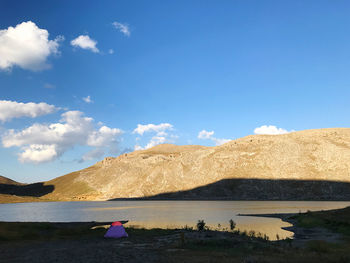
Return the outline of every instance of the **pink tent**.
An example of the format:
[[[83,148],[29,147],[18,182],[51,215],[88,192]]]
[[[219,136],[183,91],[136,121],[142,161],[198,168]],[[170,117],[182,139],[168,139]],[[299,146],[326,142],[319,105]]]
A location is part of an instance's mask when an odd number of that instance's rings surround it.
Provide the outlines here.
[[[122,223],[119,221],[115,221],[117,222],[113,222],[108,230],[104,236],[106,238],[115,238],[128,237],[128,235],[125,230]]]

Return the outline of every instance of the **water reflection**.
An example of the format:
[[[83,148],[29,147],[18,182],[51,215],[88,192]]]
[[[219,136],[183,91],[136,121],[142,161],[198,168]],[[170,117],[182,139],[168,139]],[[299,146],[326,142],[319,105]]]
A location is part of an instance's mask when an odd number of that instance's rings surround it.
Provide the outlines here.
[[[260,233],[268,235],[271,240],[275,240],[277,233],[281,239],[282,238],[292,237],[293,233],[289,232],[280,228],[283,227],[291,226],[290,224],[282,221],[283,220],[273,218],[253,217],[239,217],[233,216],[232,218],[237,224],[236,229],[248,232],[252,230],[256,232],[256,234],[260,232]],[[156,220],[151,221],[133,221],[129,223],[130,226],[146,228],[181,228],[185,226],[189,227],[193,227],[195,230],[196,221],[189,222],[184,220],[185,221],[172,221],[171,223],[164,221]],[[212,229],[221,231],[230,229],[229,221],[220,220],[215,222],[205,221],[207,226],[208,226]]]
[[[293,233],[280,229],[290,225],[276,218],[250,217],[241,217],[236,214],[293,213],[318,210],[322,210],[342,208],[350,205],[350,202],[326,202],[290,201],[116,201],[112,202],[60,202],[38,203],[0,204],[0,221],[38,221],[61,222],[84,221],[96,221],[105,222],[117,220],[129,220],[129,225],[133,225],[141,227],[150,228],[158,227],[163,228],[175,228],[187,226],[194,227],[196,223],[199,219],[203,219],[210,228],[217,229],[229,228],[229,220],[233,219],[237,224],[236,228],[242,231],[248,231],[252,230],[258,233],[267,234],[272,240],[276,239],[277,234],[282,238],[291,237]]]

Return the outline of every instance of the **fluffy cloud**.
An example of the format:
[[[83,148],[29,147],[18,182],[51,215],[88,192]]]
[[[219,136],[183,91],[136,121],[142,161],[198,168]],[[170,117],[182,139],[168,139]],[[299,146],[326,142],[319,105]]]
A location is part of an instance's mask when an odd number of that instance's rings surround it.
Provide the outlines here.
[[[25,117],[29,117],[34,118],[42,115],[49,114],[53,112],[58,109],[54,106],[46,103],[32,103],[34,102],[26,103],[21,103],[14,101],[0,100],[0,121],[4,122],[10,120],[14,118]]]
[[[209,139],[214,135],[214,131],[209,131],[211,132],[204,130],[203,130],[199,132],[198,137],[200,139]]]
[[[39,145],[34,144],[27,146],[23,147],[23,151],[19,156],[19,160],[22,162],[30,162],[34,163],[47,162],[57,157],[57,150],[55,145]]]
[[[86,142],[88,146],[98,147],[102,147],[107,146],[107,145],[115,140],[115,136],[121,135],[122,133],[123,132],[119,129],[115,128],[110,128],[106,126],[102,126],[102,127],[98,129],[100,130],[92,131],[88,134],[87,140]]]
[[[290,132],[292,131],[288,131],[282,128],[278,128],[275,126],[271,125],[267,126],[268,125],[263,125],[263,126],[255,128],[254,131],[255,134],[258,134],[263,135],[261,134],[272,135],[285,134]]]
[[[99,157],[104,154],[107,150],[112,151],[114,147],[117,147],[118,137],[123,133],[120,129],[103,126],[95,130],[93,118],[84,117],[82,112],[78,111],[69,111],[62,114],[62,118],[59,123],[45,124],[35,124],[21,131],[10,130],[2,136],[2,143],[4,147],[19,147],[23,150],[19,155],[19,161],[26,162],[39,163],[51,161],[57,159],[64,153],[76,145],[80,145],[94,147],[92,151],[84,155],[85,160]]]
[[[165,132],[165,130],[170,130],[174,127],[171,124],[167,123],[162,123],[157,125],[153,124],[148,124],[144,125],[140,124],[137,125],[137,128],[134,129],[133,133],[136,133],[142,136],[145,132],[154,132],[158,133],[161,132]]]
[[[86,96],[88,97],[84,97],[82,98],[84,102],[85,101],[86,103],[90,103],[94,102],[92,101],[90,96]]]
[[[209,131],[203,130],[199,132],[198,137],[199,139],[208,140],[212,140],[215,144],[216,145],[220,145],[226,143],[230,141],[230,139],[223,139],[217,138],[212,135],[214,135],[214,131]]]
[[[165,143],[167,140],[167,138],[163,136],[153,136],[151,140],[149,142],[145,147],[145,149],[151,148],[159,144]]]
[[[134,149],[137,150],[141,150],[150,148],[163,143],[169,142],[170,143],[175,141],[173,140],[177,138],[178,137],[174,135],[170,135],[165,131],[169,130],[169,131],[173,129],[173,125],[172,125],[168,123],[162,123],[157,125],[153,124],[149,124],[143,125],[139,124],[138,123],[137,128],[135,128],[133,132],[134,134],[136,133],[142,136],[146,133],[156,133],[156,135],[152,137],[145,147],[141,147],[139,144],[135,145]],[[141,138],[136,138],[137,141]]]
[[[143,147],[137,144],[134,146],[134,150],[142,150],[151,148],[159,144],[160,144],[168,142],[172,142],[174,141],[170,139],[165,136],[153,136],[150,141],[149,141],[145,147]]]
[[[49,64],[47,64],[47,58],[53,54],[59,54],[58,47],[59,49],[59,43],[65,39],[62,35],[53,40],[48,39],[49,35],[48,31],[44,29],[40,29],[35,23],[28,21],[6,29],[0,30],[0,69],[9,70],[14,66],[18,66],[24,69],[35,71],[41,70],[49,68]]]
[[[130,36],[131,33],[130,32],[129,26],[127,24],[123,24],[118,22],[113,22],[112,25],[118,30],[122,33],[127,36]]]
[[[95,53],[98,53],[99,51],[100,50],[96,47],[97,43],[98,42],[92,39],[87,35],[81,35],[74,39],[70,42],[72,46],[77,47],[81,47],[79,48],[90,50]]]

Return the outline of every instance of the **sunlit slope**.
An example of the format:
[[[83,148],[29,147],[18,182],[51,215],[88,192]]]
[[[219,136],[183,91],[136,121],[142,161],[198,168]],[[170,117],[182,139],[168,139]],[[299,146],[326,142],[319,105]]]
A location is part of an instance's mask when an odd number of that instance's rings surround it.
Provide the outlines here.
[[[22,183],[17,182],[6,177],[0,175],[0,184],[13,185],[19,185]]]
[[[191,146],[179,146],[168,144],[159,145],[147,150],[137,151],[114,158],[109,157],[86,169],[60,177],[45,183],[54,185],[55,189],[52,193],[48,194],[45,198],[68,200],[102,200],[116,198],[145,197],[168,192],[182,191],[214,183],[223,179],[268,179],[279,180],[283,179],[296,180],[322,180],[350,182],[350,129],[344,128],[308,130],[281,135],[253,135],[231,141],[223,145],[215,147]]]
[[[13,193],[8,193],[9,189],[13,189],[14,186],[17,189],[21,187],[25,187],[32,184],[26,184],[20,183],[3,176],[0,176],[0,203],[8,203],[29,202],[33,202],[42,201],[45,199],[41,199],[37,197],[29,196],[19,196]]]

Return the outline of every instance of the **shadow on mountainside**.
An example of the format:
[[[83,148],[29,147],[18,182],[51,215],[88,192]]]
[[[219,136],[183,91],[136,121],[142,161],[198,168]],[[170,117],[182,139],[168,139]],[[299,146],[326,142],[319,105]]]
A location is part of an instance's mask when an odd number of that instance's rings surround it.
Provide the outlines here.
[[[301,180],[274,180],[252,179],[225,179],[214,183],[199,187],[190,190],[158,194],[153,196],[149,196],[141,198],[122,198],[110,199],[110,201],[123,200],[294,200],[308,200],[317,201],[321,200],[330,201],[346,201],[350,200],[350,183],[343,182],[329,181]]]
[[[19,196],[25,196],[40,197],[45,195],[54,191],[54,186],[52,185],[44,185],[44,183],[34,183],[32,184],[23,185],[5,184],[0,184],[0,194],[14,195]]]

